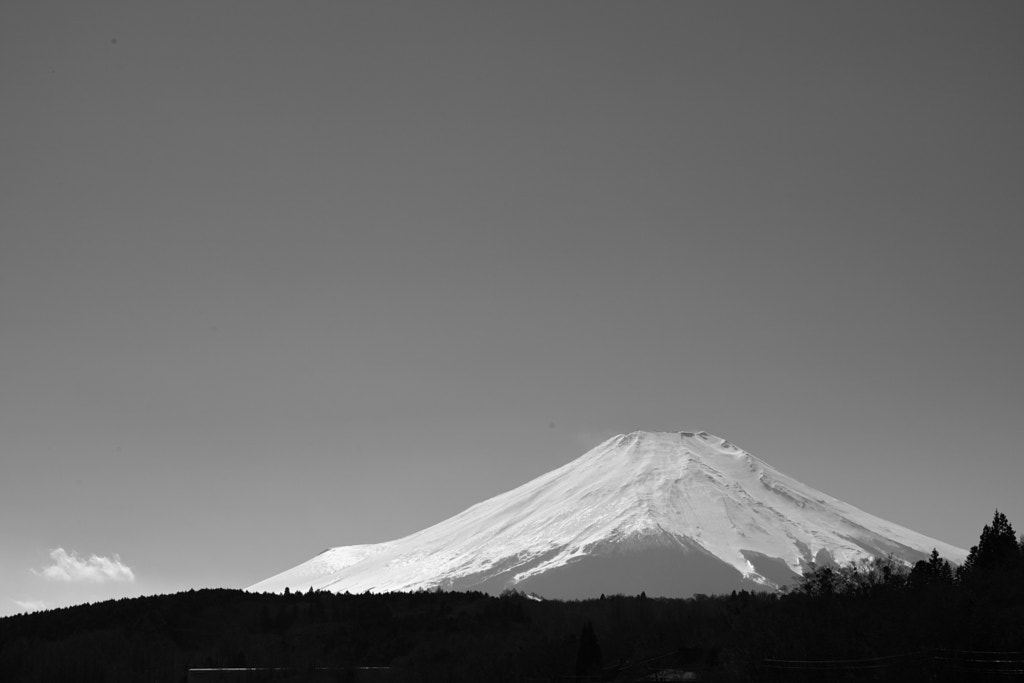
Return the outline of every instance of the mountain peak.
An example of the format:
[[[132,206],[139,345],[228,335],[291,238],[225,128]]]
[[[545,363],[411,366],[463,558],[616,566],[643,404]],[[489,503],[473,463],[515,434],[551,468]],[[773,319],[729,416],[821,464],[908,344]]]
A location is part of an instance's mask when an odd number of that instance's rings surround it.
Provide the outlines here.
[[[600,454],[602,458],[611,458],[619,455],[634,463],[641,462],[651,467],[668,467],[681,463],[701,463],[714,469],[724,476],[732,476],[737,463],[745,463],[744,472],[762,462],[723,438],[701,431],[660,432],[639,430],[618,435],[606,441],[581,458],[581,462],[590,454]]]
[[[671,445],[685,445],[689,443],[706,444],[723,447],[727,450],[738,449],[725,439],[701,430],[660,431],[642,430],[637,430],[624,434],[620,434],[606,441],[603,445],[610,443],[615,443],[622,446],[632,443],[644,442]]]
[[[619,439],[639,439],[662,440],[677,440],[681,438],[691,438],[714,439],[718,438],[705,431],[691,430],[667,431],[645,430],[635,430],[628,433],[618,435],[609,439],[612,441]]]
[[[552,597],[585,597],[591,594],[629,592],[635,583],[651,594],[678,595],[744,588],[770,589],[796,578],[808,564],[825,560],[842,563],[891,553],[909,562],[924,559],[933,548],[955,563],[964,560],[964,551],[878,518],[805,485],[723,439],[703,431],[635,431],[610,438],[573,461],[512,490],[482,502],[445,521],[401,539],[384,543],[335,548],[250,588],[281,591],[287,586],[358,592],[454,588],[499,591],[505,588],[535,589]]]

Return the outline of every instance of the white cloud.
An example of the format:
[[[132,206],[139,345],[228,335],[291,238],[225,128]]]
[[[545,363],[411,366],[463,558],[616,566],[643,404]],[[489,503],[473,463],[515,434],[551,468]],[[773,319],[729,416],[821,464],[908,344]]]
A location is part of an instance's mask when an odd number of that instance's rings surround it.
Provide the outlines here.
[[[120,581],[134,581],[134,573],[130,568],[122,563],[118,555],[114,554],[113,559],[93,554],[87,559],[81,559],[74,550],[69,554],[62,548],[58,548],[50,552],[50,557],[54,560],[54,564],[45,567],[40,571],[32,570],[34,574],[49,579],[72,582],[88,581],[93,582]]]
[[[46,606],[44,602],[35,600],[12,600],[23,612],[32,612],[46,609]]]

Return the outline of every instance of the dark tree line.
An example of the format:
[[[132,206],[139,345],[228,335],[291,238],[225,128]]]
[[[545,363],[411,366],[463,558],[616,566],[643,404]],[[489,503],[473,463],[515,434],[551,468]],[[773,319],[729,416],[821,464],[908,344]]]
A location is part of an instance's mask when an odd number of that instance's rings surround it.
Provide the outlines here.
[[[941,591],[961,593],[972,598],[977,598],[993,592],[1012,595],[1024,576],[1024,535],[1018,540],[1012,526],[1004,514],[996,510],[992,523],[984,526],[979,543],[971,548],[965,562],[956,568],[933,549],[929,559],[919,561],[910,568],[894,557],[875,558],[839,567],[832,565],[815,567],[804,573],[794,592],[824,598],[836,594],[859,595],[892,594],[903,591]]]
[[[537,601],[511,590],[498,597],[477,593],[432,592],[361,595],[290,591],[287,595],[251,594],[235,590],[205,590],[104,602],[0,619],[0,681],[185,681],[190,667],[332,667],[341,672],[360,666],[389,666],[398,681],[639,680],[662,669],[697,670],[704,680],[742,681],[783,680],[1013,680],[1006,672],[983,669],[963,652],[1024,652],[1024,548],[1005,516],[997,512],[963,565],[955,568],[937,553],[910,568],[889,557],[851,565],[812,568],[792,590],[781,594],[745,592],[683,599],[614,595],[583,601]],[[800,662],[834,662],[800,671]]]

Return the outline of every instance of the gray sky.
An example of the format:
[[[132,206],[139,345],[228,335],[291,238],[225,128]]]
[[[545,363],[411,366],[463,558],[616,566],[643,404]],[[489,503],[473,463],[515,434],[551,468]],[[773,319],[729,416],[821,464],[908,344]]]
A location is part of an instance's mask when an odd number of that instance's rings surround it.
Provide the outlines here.
[[[880,516],[966,548],[998,507],[1024,532],[1024,367],[1021,302],[1024,286],[1024,5],[1018,2],[742,3],[49,3],[32,0],[0,6],[0,567],[0,615],[34,601],[50,605],[204,586],[242,587],[301,562],[327,546],[387,540],[414,531],[567,462],[615,432],[701,428],[727,438],[796,478]]]

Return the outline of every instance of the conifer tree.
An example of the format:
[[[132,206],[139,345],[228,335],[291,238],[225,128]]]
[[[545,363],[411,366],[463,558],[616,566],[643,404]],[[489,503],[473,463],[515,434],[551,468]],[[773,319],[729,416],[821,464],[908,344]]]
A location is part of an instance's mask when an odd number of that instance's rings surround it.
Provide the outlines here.
[[[576,676],[582,676],[599,672],[603,665],[603,659],[601,649],[595,634],[592,622],[588,620],[584,625],[581,632],[576,664]]]
[[[1016,534],[1005,515],[997,509],[994,514],[992,524],[984,526],[979,543],[971,548],[967,558],[957,574],[959,578],[969,580],[978,574],[1009,567],[1016,563],[1021,554],[1021,548],[1018,544]]]
[[[928,586],[943,586],[953,584],[953,573],[951,564],[939,555],[937,549],[933,549],[928,560],[920,560],[914,566],[909,577],[909,584],[916,588]]]

